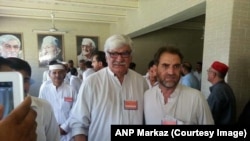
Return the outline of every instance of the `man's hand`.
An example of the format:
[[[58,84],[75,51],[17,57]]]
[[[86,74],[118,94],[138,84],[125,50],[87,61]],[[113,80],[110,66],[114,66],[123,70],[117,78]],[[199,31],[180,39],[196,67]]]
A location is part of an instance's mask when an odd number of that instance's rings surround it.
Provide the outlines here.
[[[3,141],[36,141],[37,136],[36,134],[36,130],[37,124],[35,120],[37,115],[35,111],[30,107],[31,105],[31,97],[29,96],[27,97],[26,97],[24,101],[6,117],[0,121],[0,140]],[[3,113],[3,111],[0,107],[0,117]]]

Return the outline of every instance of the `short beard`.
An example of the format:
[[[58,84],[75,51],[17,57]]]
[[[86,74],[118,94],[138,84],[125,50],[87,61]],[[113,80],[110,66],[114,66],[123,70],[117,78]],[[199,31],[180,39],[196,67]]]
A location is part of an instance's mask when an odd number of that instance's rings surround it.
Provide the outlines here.
[[[179,81],[178,79],[175,83],[174,81],[169,82],[159,79],[158,80],[159,84],[160,84],[167,89],[168,89],[174,88],[178,85]]]

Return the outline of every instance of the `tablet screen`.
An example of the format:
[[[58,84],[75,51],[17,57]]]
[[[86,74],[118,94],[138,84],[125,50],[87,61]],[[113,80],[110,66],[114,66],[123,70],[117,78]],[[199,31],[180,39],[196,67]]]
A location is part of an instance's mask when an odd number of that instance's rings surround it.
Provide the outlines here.
[[[12,111],[14,107],[13,94],[13,83],[8,81],[6,82],[0,82],[0,104],[4,106],[4,110],[3,117],[5,117]]]

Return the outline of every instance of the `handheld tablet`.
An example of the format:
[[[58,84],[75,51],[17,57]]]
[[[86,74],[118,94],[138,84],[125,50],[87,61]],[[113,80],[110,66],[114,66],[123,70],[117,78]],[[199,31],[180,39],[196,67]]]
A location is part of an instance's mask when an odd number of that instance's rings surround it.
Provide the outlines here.
[[[21,103],[24,99],[23,80],[21,73],[17,72],[0,72],[0,104],[4,106],[4,110],[3,117],[7,116],[11,111]]]

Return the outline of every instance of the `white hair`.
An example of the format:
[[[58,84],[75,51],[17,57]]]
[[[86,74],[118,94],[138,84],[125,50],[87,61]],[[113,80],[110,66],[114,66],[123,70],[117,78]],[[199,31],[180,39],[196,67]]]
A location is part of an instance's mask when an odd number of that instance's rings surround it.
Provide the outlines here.
[[[106,54],[108,51],[113,49],[122,47],[124,45],[128,45],[132,51],[133,47],[133,42],[130,37],[127,36],[122,34],[116,34],[111,36],[106,40],[106,41],[104,45],[104,50]]]
[[[53,36],[47,36],[43,38],[42,47],[43,48],[49,45],[53,45],[57,47],[59,47],[59,42],[57,38]]]
[[[82,45],[87,45],[91,46],[94,51],[96,48],[95,42],[91,39],[89,38],[83,38],[82,41]]]
[[[6,34],[1,36],[0,37],[0,47],[2,47],[2,44],[12,40],[16,40],[20,49],[21,45],[21,43],[19,39],[15,36],[10,34]]]

